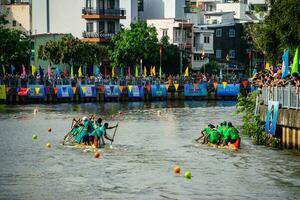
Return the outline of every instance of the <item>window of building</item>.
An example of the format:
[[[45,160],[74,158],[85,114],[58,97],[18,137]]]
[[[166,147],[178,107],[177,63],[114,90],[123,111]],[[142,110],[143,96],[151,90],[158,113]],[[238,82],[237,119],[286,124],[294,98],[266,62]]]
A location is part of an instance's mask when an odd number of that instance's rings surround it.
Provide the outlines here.
[[[16,26],[16,20],[13,20],[12,22],[12,26]]]
[[[221,59],[222,57],[222,50],[218,49],[216,51],[216,58]]]
[[[108,33],[115,33],[115,22],[113,21],[109,21],[107,22],[108,28],[107,26],[108,30]]]
[[[92,0],[86,0],[86,8],[92,8]]]
[[[93,25],[93,23],[92,22],[88,22],[87,24],[86,22],[86,31],[89,32],[94,32]]]
[[[229,50],[229,58],[230,58],[234,59],[236,55],[235,54],[235,50]]]
[[[235,29],[229,29],[229,37],[235,37]]]
[[[210,37],[208,36],[204,36],[204,43],[210,43]]]
[[[196,54],[194,54],[194,61],[199,61],[200,59],[200,55]]]
[[[162,36],[168,36],[168,29],[162,29]]]
[[[109,0],[108,3],[108,7],[107,5],[108,9],[114,9],[115,7],[115,0]]]
[[[217,19],[213,19],[215,20],[212,20],[212,24],[217,24],[218,23]]]
[[[222,29],[216,29],[216,37],[222,37]]]
[[[104,21],[99,21],[99,33],[104,33],[105,31],[105,25]]]

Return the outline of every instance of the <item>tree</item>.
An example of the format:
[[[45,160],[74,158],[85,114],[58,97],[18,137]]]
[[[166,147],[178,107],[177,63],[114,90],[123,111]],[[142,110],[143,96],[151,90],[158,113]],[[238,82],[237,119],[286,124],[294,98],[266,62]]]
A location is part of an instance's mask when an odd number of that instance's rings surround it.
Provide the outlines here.
[[[167,36],[163,36],[161,39],[160,44],[159,44],[162,48],[162,69],[163,73],[170,74],[179,74],[180,72],[180,51],[178,47],[169,43],[169,37]],[[187,65],[187,61],[185,57],[184,57],[183,61],[183,65],[186,66]]]
[[[62,60],[63,56],[63,54],[61,46],[59,41],[55,41],[49,40],[51,41],[47,41],[45,45],[40,45],[38,52],[38,57],[41,59],[45,60],[49,60],[50,64],[50,65],[55,64],[60,64]]]
[[[268,60],[274,63],[278,62],[280,58],[279,53],[283,51],[283,49],[288,48],[293,50],[300,46],[300,11],[300,0],[271,0],[267,2],[271,8],[268,14],[265,19],[265,21],[259,24],[252,24],[248,25],[247,30],[247,34],[248,38],[256,49],[262,51],[266,56]]]
[[[75,38],[71,35],[65,35],[61,40],[57,41],[49,41],[45,43],[47,44],[39,46],[38,54],[39,58],[45,60],[49,60],[51,64],[58,64],[63,63],[71,65],[80,66],[92,66],[99,63],[103,60],[108,58],[108,51],[107,47],[101,46],[97,44],[85,42],[80,41],[78,38]]]
[[[159,66],[159,49],[157,35],[155,27],[148,27],[146,22],[139,22],[135,24],[131,24],[131,29],[125,29],[121,31],[115,36],[112,37],[112,44],[110,50],[110,56],[111,60],[115,66],[133,66],[139,63],[140,59],[142,59],[144,65],[154,65]]]
[[[5,14],[0,14],[0,63],[5,65],[7,66],[11,64],[15,65],[17,71],[20,71],[22,63],[23,64],[29,65],[30,51],[30,39],[26,34],[19,30],[10,28],[5,28],[4,25],[8,22],[6,19],[7,13],[3,13]]]

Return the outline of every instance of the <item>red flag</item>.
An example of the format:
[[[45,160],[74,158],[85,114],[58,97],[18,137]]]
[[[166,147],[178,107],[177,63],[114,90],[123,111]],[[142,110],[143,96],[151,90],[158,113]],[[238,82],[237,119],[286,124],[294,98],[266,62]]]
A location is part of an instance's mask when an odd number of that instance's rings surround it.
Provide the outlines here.
[[[65,66],[64,71],[64,76],[67,77],[68,73],[67,72],[67,68]]]
[[[105,65],[104,72],[104,76],[107,77],[107,67]]]
[[[130,67],[128,67],[128,76],[131,76]]]
[[[160,46],[160,56],[162,56],[163,50],[162,46],[161,48]]]

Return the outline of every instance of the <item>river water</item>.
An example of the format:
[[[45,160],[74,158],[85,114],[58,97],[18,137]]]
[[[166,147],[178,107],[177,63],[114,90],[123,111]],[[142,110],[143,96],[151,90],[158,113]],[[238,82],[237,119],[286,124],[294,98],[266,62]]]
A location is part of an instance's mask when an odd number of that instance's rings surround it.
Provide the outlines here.
[[[123,103],[101,103],[40,105],[24,105],[20,106],[0,105],[0,199],[232,199],[300,199],[300,152],[288,150],[274,150],[260,146],[254,146],[246,136],[242,136],[241,149],[237,152],[205,146],[194,142],[200,131],[209,123],[218,123],[225,120],[230,121],[237,126],[241,124],[240,116],[235,115],[235,102],[179,101],[181,102]],[[88,115],[94,113],[113,125],[118,121],[119,125],[112,148],[101,149],[101,155],[99,159],[94,158],[92,152],[85,152],[81,149],[70,148],[61,145],[63,135],[69,130],[72,117]],[[183,173],[187,170],[191,171],[193,177],[189,180],[184,178]],[[180,175],[175,175],[173,169],[176,165],[180,166],[182,171]],[[32,140],[32,134],[38,135],[38,140]],[[45,147],[48,142],[52,144],[51,150]],[[38,113],[32,113],[37,107]],[[48,133],[48,128],[52,128],[52,132]],[[108,134],[113,134],[113,130],[109,130]]]

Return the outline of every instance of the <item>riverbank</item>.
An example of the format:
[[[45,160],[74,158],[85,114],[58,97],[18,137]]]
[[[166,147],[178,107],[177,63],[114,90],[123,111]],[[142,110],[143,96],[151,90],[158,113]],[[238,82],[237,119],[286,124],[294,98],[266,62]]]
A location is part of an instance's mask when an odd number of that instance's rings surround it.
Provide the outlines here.
[[[55,87],[46,87],[42,85],[32,85],[25,88],[14,88],[2,87],[2,100],[0,97],[0,103],[5,104],[13,104],[46,103],[64,103],[73,102],[77,103],[84,102],[110,102],[119,101],[123,102],[140,101],[166,101],[189,100],[236,100],[237,95],[241,93],[245,95],[251,91],[251,87],[240,87],[240,84],[229,84],[224,86],[224,84],[219,84],[214,87],[207,86],[207,84],[189,84],[181,85],[177,84],[172,86],[166,85],[154,85],[140,86],[134,85],[130,86],[108,85],[94,86],[96,85],[83,85],[75,87],[68,85],[63,85]]]

